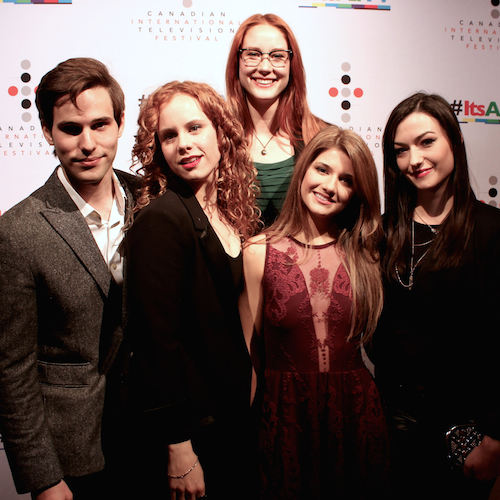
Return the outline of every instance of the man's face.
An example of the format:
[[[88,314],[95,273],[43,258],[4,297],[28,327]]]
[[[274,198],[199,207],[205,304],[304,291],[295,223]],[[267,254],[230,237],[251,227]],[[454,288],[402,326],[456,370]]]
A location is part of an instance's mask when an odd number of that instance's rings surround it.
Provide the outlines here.
[[[52,131],[43,126],[43,131],[47,140],[54,148],[69,181],[78,192],[91,186],[98,184],[105,178],[111,178],[112,172],[111,168],[117,151],[118,138],[122,136],[124,125],[123,116],[120,127],[115,120],[112,102],[107,90],[102,87],[96,87],[83,91],[76,99],[76,106],[65,96],[58,100],[53,113],[54,117]]]

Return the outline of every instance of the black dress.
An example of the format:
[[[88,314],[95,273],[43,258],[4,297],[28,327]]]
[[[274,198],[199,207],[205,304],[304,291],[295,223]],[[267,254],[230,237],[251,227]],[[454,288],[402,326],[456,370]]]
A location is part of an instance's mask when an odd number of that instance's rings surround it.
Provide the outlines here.
[[[448,461],[444,435],[450,427],[475,421],[483,433],[495,439],[500,439],[500,374],[499,365],[500,339],[497,313],[500,303],[500,211],[475,201],[475,227],[457,268],[433,272],[431,261],[425,255],[415,272],[413,287],[409,289],[397,282],[385,284],[385,306],[369,355],[375,365],[375,379],[388,406],[391,417],[394,445],[394,498],[422,498],[430,495],[434,498],[487,498],[491,485],[468,479],[462,473],[452,470]],[[433,237],[428,227],[415,223],[415,243],[420,244],[420,256],[425,252],[425,242]],[[407,274],[399,277],[407,286],[410,278]],[[460,240],[451,244],[460,245]]]

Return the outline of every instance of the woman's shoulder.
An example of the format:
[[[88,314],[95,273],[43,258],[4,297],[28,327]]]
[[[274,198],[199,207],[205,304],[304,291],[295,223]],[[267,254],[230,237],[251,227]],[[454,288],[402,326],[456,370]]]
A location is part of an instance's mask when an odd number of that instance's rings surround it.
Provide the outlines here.
[[[248,256],[256,256],[261,255],[265,253],[266,247],[266,242],[267,238],[265,233],[261,233],[250,238],[245,242],[244,249],[244,253]]]
[[[184,206],[178,193],[171,189],[167,189],[164,193],[156,198],[152,199],[148,205],[141,210],[141,212],[150,213],[167,211],[169,213],[182,209]]]
[[[474,210],[474,218],[473,239],[474,245],[477,249],[481,249],[487,252],[487,254],[493,256],[500,255],[500,210],[494,207],[476,200]]]
[[[497,208],[480,201],[476,200],[474,207],[474,219],[475,227],[483,231],[496,232],[500,230],[500,209]]]
[[[135,219],[133,225],[143,224],[147,222],[156,221],[165,224],[169,223],[183,225],[190,217],[189,212],[177,193],[169,189],[167,189],[163,194],[152,200],[151,200],[149,204],[140,210]]]

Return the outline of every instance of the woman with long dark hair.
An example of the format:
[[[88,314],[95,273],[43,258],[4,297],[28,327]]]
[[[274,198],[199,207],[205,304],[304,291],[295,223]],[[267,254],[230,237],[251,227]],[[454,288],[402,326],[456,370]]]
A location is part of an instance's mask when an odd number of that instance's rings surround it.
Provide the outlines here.
[[[448,102],[440,96],[418,93],[402,101],[391,113],[384,134],[385,217],[386,237],[383,265],[386,283],[384,309],[370,355],[376,366],[376,379],[387,402],[392,420],[395,449],[394,468],[394,498],[488,498],[491,482],[500,472],[500,405],[498,395],[500,384],[497,356],[500,348],[496,312],[500,298],[500,211],[477,201],[471,188],[465,146],[458,121]]]

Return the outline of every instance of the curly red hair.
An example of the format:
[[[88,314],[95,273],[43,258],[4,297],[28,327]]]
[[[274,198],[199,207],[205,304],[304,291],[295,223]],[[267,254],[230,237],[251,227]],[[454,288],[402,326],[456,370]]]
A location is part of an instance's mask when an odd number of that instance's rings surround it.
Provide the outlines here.
[[[175,95],[184,94],[196,100],[200,108],[210,120],[217,134],[218,145],[221,156],[217,189],[217,203],[220,210],[243,240],[253,235],[260,225],[260,212],[256,204],[258,189],[256,182],[256,171],[250,158],[247,141],[242,126],[230,111],[225,101],[216,91],[206,84],[188,81],[182,82],[174,81],[164,85],[151,94],[141,107],[138,120],[139,128],[133,150],[133,166],[140,164],[138,171],[144,178],[144,183],[136,208],[140,209],[149,204],[150,200],[160,196],[168,189],[168,181],[173,175],[162,153],[157,133],[160,111]]]

